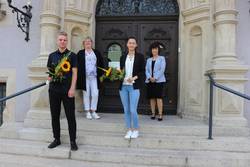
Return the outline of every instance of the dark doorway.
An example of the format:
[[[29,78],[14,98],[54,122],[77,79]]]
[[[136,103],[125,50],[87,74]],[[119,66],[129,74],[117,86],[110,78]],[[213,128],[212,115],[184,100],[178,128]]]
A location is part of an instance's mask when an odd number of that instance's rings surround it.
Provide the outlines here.
[[[178,19],[179,9],[176,0],[142,1],[131,0],[119,1],[107,1],[103,0],[98,2],[97,6],[96,21],[96,47],[103,55],[107,66],[119,66],[119,59],[122,54],[126,53],[126,41],[129,36],[135,36],[138,41],[138,51],[144,54],[146,60],[149,56],[149,47],[153,42],[157,41],[161,43],[162,47],[161,55],[166,57],[167,64],[166,75],[168,80],[164,92],[165,96],[164,101],[164,112],[167,114],[176,114],[177,106],[177,95],[178,73]],[[118,82],[113,82],[113,83],[106,81],[101,90],[100,89],[99,111],[104,112],[118,113],[122,112],[122,106],[120,100],[118,86]],[[147,101],[145,87],[141,92],[139,107],[139,113],[148,114],[150,109],[148,99]],[[127,4],[123,2],[128,1]]]

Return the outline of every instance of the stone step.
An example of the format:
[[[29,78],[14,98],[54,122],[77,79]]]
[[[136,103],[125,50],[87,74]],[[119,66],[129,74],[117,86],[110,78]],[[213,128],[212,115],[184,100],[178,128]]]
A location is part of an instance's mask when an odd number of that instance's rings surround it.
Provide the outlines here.
[[[207,136],[208,132],[208,125],[201,121],[198,121],[186,119],[181,119],[175,116],[169,116],[165,118],[163,122],[153,121],[147,116],[140,115],[140,131],[144,133],[148,133],[172,135],[176,136],[180,135],[191,136]],[[103,117],[99,120],[88,120],[82,116],[77,117],[77,131],[89,131],[112,132],[116,132],[120,133],[125,131],[124,123],[122,114],[99,114]],[[222,127],[216,126],[213,131],[215,136],[249,136],[249,127],[242,128],[228,127]],[[40,119],[33,116],[33,118],[26,118],[24,123],[24,127],[29,128],[38,128],[51,129],[51,123],[50,119]],[[61,129],[65,130],[68,128],[66,119],[62,117],[61,124]]]
[[[250,153],[242,153],[224,152],[216,151],[218,152],[211,151],[213,152],[205,151],[184,151],[162,150],[150,150],[146,149],[126,148],[101,147],[86,146],[80,146],[80,150],[76,152],[72,152],[71,158],[75,160],[93,161],[93,160],[101,162],[113,162],[126,164],[127,163],[146,165],[170,166],[193,167],[212,167],[210,166],[217,167],[221,166],[230,167],[245,167],[250,165]]]
[[[43,142],[31,141],[12,139],[0,139],[0,153],[7,154],[13,154],[22,155],[33,156],[46,157],[64,159],[68,159],[69,157],[69,149],[67,146],[63,145],[55,149],[51,150],[47,148],[48,144],[49,143]]]
[[[250,152],[250,138],[242,137],[218,137],[213,140],[208,140],[207,138],[199,136],[174,136],[145,133],[141,133],[139,138],[135,140],[124,140],[124,133],[111,132],[107,132],[86,131],[82,132],[78,132],[77,142],[80,144],[89,145],[120,147],[146,148],[151,149],[163,149],[186,150],[221,151],[225,151]],[[20,131],[20,139],[39,141],[44,141],[49,142],[53,140],[51,130],[47,129],[27,128]],[[61,130],[61,139],[63,143],[69,143],[69,136],[67,130]]]
[[[169,125],[165,126],[165,124],[161,124],[155,121],[155,124],[149,124],[141,122],[140,127],[140,131],[147,132],[149,133],[152,132],[159,134],[179,135],[206,135],[209,128],[205,125],[197,126],[194,125],[189,127],[178,125],[180,126]],[[105,122],[101,120],[88,120],[84,118],[78,118],[77,121],[77,130],[80,131],[90,131],[111,132],[118,132],[118,133],[122,132],[126,130],[123,123],[123,121],[121,118],[120,122],[110,122],[112,121]],[[36,128],[51,129],[51,122],[50,120],[46,120],[26,119],[24,125],[24,127],[29,128]],[[67,130],[66,129],[68,128],[67,121],[66,119],[62,119],[61,122],[61,129]]]
[[[47,120],[51,118],[51,115],[49,110],[45,109],[38,109],[36,110],[29,110],[27,113],[26,118],[31,119],[36,119]],[[64,112],[60,112],[62,113],[62,117]]]
[[[65,166],[68,164],[72,163],[72,166],[79,164],[78,160],[84,163],[103,164],[119,164],[125,166],[153,166],[153,167],[157,166],[186,167],[233,167],[245,167],[250,166],[250,153],[238,152],[212,151],[208,151],[180,150],[164,150],[150,149],[128,148],[100,146],[92,146],[80,145],[78,151],[74,152],[69,151],[69,145],[62,145],[52,150],[47,148],[48,143],[42,142],[35,142],[22,140],[0,139],[0,157],[2,155],[9,156],[5,154],[9,154],[17,156],[23,155],[21,156],[32,157],[30,162],[32,167],[35,166],[32,162],[33,158],[38,158],[36,162],[41,162],[36,167],[42,164],[47,167],[45,163],[54,167],[60,166],[60,163]],[[20,164],[24,163],[28,164],[28,162],[21,161],[22,157],[19,156]],[[53,160],[52,161],[42,159],[39,161],[39,158],[49,158]],[[5,160],[3,164],[8,164],[7,159],[3,157]],[[15,166],[15,162],[13,159],[12,165]],[[53,161],[54,165],[51,163]]]
[[[46,158],[27,156],[18,155],[8,154],[0,154],[0,167],[160,167],[158,166],[146,166],[127,164],[112,163],[96,162],[92,162],[82,161],[67,159],[58,159]]]

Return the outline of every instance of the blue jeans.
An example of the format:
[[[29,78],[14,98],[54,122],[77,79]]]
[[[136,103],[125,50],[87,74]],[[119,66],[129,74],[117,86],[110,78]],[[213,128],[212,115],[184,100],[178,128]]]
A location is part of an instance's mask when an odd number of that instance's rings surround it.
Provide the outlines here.
[[[133,127],[134,129],[138,129],[139,125],[138,124],[138,115],[137,110],[140,94],[140,93],[139,89],[134,89],[132,85],[123,85],[122,88],[119,93],[120,93],[120,97],[123,105],[125,117],[126,127],[129,129]],[[132,123],[131,121],[132,119]]]

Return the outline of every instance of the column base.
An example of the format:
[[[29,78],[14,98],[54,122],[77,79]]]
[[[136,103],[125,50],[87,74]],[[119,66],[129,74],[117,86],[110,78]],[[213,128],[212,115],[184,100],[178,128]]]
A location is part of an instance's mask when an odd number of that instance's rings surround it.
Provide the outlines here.
[[[19,132],[23,127],[23,122],[4,122],[0,128],[0,138],[18,139],[19,139],[20,135],[19,137]]]
[[[214,117],[213,120],[213,124],[216,126],[234,127],[248,127],[248,122],[246,118],[242,117]]]
[[[213,123],[215,127],[225,127],[231,129],[237,129],[240,133],[239,135],[249,134],[250,131],[248,127],[248,123],[247,119],[243,116],[244,110],[244,99],[238,96],[226,91],[219,88],[214,87],[213,110]],[[223,63],[217,62],[217,64],[213,64],[213,68],[207,72],[213,75],[211,76],[214,78],[215,82],[224,86],[232,89],[239,92],[244,93],[244,86],[247,79],[245,75],[248,70],[248,67],[236,62],[232,64]]]

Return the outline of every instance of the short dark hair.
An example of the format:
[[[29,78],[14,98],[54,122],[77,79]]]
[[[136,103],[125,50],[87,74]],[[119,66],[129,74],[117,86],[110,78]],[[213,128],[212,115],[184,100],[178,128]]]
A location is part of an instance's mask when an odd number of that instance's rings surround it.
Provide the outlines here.
[[[161,48],[160,44],[161,45],[159,42],[155,42],[151,44],[149,49],[150,53],[150,57],[154,56],[152,54],[152,49],[154,49],[158,48],[158,51],[160,55]]]

